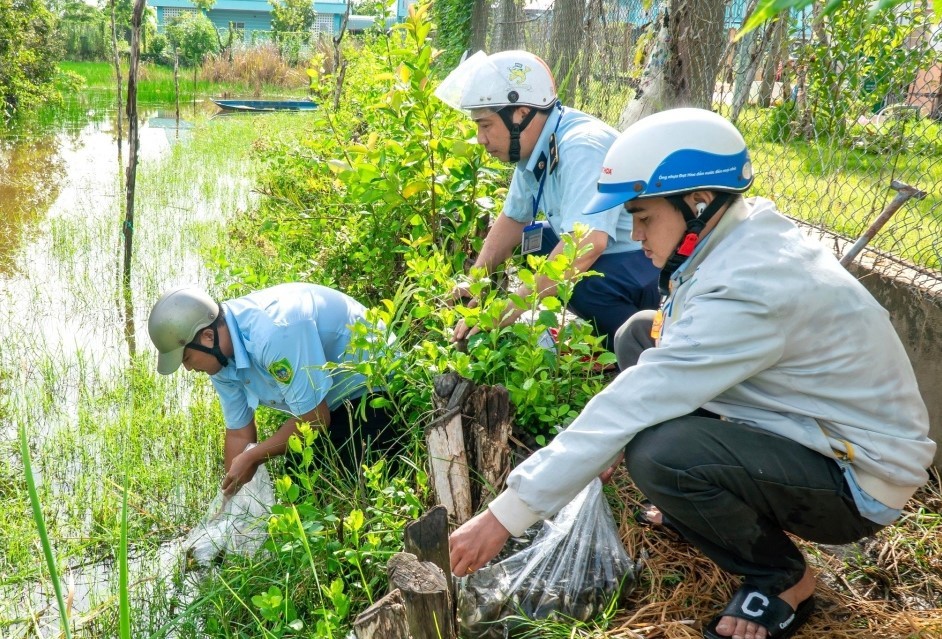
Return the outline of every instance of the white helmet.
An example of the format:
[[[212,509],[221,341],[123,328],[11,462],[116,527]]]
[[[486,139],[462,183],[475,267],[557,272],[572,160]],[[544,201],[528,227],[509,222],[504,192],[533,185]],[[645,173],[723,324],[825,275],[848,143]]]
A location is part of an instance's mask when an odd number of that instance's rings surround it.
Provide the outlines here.
[[[148,321],[148,329],[151,340],[159,352],[157,369],[160,374],[167,375],[177,370],[182,362],[184,350],[194,339],[200,330],[212,325],[220,314],[220,307],[207,293],[200,289],[192,287],[182,287],[165,292],[152,308]]]
[[[470,115],[478,109],[498,110],[507,106],[527,106],[542,110],[553,106],[557,99],[556,86],[549,67],[541,58],[523,50],[508,50],[489,55],[479,51],[465,60],[447,76],[435,91],[435,95],[445,103]]]
[[[664,111],[645,117],[629,127],[617,138],[607,153],[597,187],[598,192],[584,209],[585,213],[597,213],[637,198],[663,197],[701,190],[735,193],[745,192],[753,182],[753,170],[744,138],[732,123],[723,117],[708,110],[693,108],[678,108]]]

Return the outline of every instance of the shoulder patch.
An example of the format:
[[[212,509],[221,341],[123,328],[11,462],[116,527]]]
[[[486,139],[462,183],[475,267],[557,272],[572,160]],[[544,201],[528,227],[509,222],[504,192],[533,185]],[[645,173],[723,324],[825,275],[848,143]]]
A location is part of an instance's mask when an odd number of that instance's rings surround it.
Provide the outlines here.
[[[284,358],[271,364],[267,370],[278,382],[285,384],[290,383],[293,378],[294,372],[287,358]]]

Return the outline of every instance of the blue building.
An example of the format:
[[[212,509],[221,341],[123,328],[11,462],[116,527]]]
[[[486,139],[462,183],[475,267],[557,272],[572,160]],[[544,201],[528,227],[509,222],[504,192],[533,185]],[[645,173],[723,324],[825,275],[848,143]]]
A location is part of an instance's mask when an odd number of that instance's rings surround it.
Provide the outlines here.
[[[223,31],[227,30],[231,23],[235,29],[243,34],[243,41],[250,42],[257,39],[252,35],[258,31],[264,38],[271,30],[271,6],[267,0],[218,0],[206,14],[218,30]],[[347,0],[315,0],[314,5],[316,16],[314,29],[315,33],[333,34],[339,32],[342,20],[347,8]],[[149,0],[148,4],[156,9],[157,30],[163,32],[168,24],[175,18],[186,13],[199,11],[190,0]],[[370,16],[357,16],[351,15],[347,25],[349,30],[361,30],[373,24],[374,18]],[[395,0],[394,5],[390,5],[395,20],[399,20],[407,14],[408,6],[415,0]]]

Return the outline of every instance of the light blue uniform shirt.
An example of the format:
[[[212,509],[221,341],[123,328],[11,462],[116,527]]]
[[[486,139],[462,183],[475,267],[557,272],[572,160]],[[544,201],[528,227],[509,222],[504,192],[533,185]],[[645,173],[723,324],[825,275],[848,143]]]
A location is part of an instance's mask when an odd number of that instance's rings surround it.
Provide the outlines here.
[[[234,356],[211,380],[220,400],[227,429],[239,429],[249,424],[259,403],[298,416],[309,412],[325,400],[332,411],[344,401],[364,394],[364,376],[345,371],[323,369],[326,363],[356,360],[361,354],[347,352],[351,336],[350,325],[364,320],[365,308],[353,298],[330,288],[314,284],[292,283],[275,286],[223,303],[225,318],[232,341]]]
[[[597,214],[583,216],[584,205],[597,193],[597,185],[606,153],[619,134],[616,130],[598,119],[574,109],[563,107],[552,109],[531,155],[525,163],[519,161],[515,169],[502,212],[511,219],[526,225],[534,220],[537,212],[542,212],[558,237],[571,232],[577,222],[607,233],[609,237],[604,254],[641,249],[640,243],[631,240],[632,218],[622,205]],[[550,140],[555,133],[558,163],[553,169]],[[545,172],[544,183],[538,205],[533,207],[540,190],[540,178]]]

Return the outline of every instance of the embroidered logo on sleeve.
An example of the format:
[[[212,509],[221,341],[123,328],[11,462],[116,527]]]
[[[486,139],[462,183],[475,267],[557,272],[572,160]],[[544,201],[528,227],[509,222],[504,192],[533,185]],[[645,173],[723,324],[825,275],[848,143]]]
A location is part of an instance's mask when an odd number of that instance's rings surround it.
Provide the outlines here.
[[[293,378],[294,372],[287,358],[285,358],[271,364],[268,368],[268,372],[279,382],[285,384],[290,383]]]

